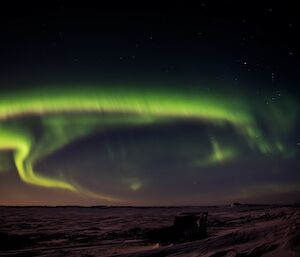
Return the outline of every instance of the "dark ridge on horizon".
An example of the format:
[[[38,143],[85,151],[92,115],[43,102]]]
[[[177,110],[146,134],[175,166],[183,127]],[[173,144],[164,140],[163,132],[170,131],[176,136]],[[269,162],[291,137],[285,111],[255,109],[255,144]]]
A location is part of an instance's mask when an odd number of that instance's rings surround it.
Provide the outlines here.
[[[90,206],[72,205],[59,205],[55,206],[47,205],[30,205],[26,206],[20,205],[0,205],[0,208],[105,208],[135,208],[139,209],[154,208],[191,208],[198,207],[211,208],[215,208],[228,206],[230,205],[195,205],[187,206],[181,205],[183,206],[129,206],[117,206],[97,205]]]
[[[98,205],[87,206],[75,205],[52,205],[54,206],[48,205],[30,205],[26,206],[20,205],[0,205],[0,208],[84,208],[97,209],[97,208],[101,209],[112,208],[132,208],[136,209],[165,208],[195,208],[199,207],[204,208],[211,208],[232,207],[300,207],[300,203],[289,204],[285,203],[279,204],[269,204],[241,203],[232,203],[234,204],[214,205],[194,205],[162,206],[130,206],[132,205],[124,206],[120,206]]]

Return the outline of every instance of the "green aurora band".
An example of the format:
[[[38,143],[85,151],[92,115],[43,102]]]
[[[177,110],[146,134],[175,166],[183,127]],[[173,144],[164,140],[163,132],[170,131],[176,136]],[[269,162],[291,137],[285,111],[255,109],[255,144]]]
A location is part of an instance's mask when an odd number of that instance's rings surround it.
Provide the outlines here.
[[[145,89],[104,88],[90,87],[78,88],[51,88],[35,89],[10,93],[0,93],[0,149],[13,152],[15,166],[22,181],[33,185],[52,188],[60,188],[111,201],[118,200],[108,196],[95,194],[64,178],[51,178],[38,174],[33,168],[35,162],[59,149],[78,138],[82,137],[96,131],[104,131],[117,126],[131,126],[189,120],[205,122],[218,126],[231,126],[236,133],[243,139],[248,146],[262,154],[285,154],[287,146],[283,142],[293,130],[297,121],[298,113],[298,107],[295,101],[290,98],[281,98],[279,104],[272,104],[268,106],[250,103],[246,98],[200,92]],[[234,159],[237,153],[235,149],[222,146],[214,137],[211,141],[212,153],[198,162],[197,166],[213,165],[225,161]],[[37,117],[42,125],[42,136],[38,136],[27,126],[23,118]],[[258,119],[267,120],[267,137]]]

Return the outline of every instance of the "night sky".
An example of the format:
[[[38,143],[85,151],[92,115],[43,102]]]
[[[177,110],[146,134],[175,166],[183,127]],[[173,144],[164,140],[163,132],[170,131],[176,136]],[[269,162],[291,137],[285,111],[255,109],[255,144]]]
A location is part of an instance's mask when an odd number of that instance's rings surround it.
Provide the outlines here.
[[[0,205],[194,205],[227,204],[234,202],[259,203],[294,203],[300,200],[300,166],[299,73],[299,15],[294,1],[284,1],[281,5],[256,3],[252,1],[200,1],[197,6],[189,6],[180,1],[170,6],[105,6],[95,7],[69,6],[63,3],[49,6],[2,6],[0,34]]]

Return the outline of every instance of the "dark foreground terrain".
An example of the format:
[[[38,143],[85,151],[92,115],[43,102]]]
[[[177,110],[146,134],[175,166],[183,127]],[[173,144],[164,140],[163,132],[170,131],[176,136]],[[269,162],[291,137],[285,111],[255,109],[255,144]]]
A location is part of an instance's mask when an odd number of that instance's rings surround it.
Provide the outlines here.
[[[194,256],[208,256],[212,257],[231,256],[243,257],[250,256],[254,257],[263,256],[300,256],[300,208],[293,206],[242,206],[229,207],[191,207],[169,208],[112,208],[104,207],[90,208],[68,207],[45,208],[37,207],[25,207],[21,208],[5,207],[0,207],[0,256],[80,256],[84,257],[103,256]],[[190,213],[194,214],[208,212],[207,235],[203,239],[185,242],[173,242],[162,243],[155,239],[149,240],[147,236],[150,231],[171,226],[176,216],[183,213]]]

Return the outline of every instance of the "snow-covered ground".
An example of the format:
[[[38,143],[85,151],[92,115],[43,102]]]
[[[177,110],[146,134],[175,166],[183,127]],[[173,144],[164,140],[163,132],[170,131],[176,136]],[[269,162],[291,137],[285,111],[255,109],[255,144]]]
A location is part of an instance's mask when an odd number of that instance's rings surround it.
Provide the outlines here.
[[[149,256],[208,256],[212,257],[231,256],[241,257],[246,256],[300,256],[300,208],[296,207],[272,206],[246,206],[226,207],[193,207],[121,208],[117,207],[111,208],[106,207],[92,208],[64,207],[48,208],[32,207],[24,208],[0,207],[0,256],[80,256],[84,257],[103,256],[134,256],[138,257]],[[150,229],[171,226],[176,215],[184,213],[199,213],[208,211],[208,231],[209,237],[201,240],[176,244],[161,245],[157,242],[148,242],[144,234]]]

